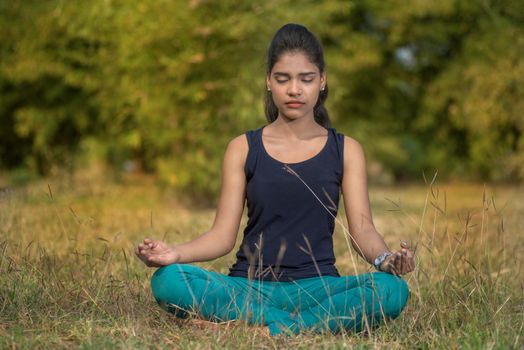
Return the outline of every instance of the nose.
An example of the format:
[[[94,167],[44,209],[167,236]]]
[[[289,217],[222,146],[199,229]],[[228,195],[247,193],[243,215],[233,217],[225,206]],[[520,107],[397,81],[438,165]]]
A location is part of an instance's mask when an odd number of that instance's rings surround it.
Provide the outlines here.
[[[291,79],[290,82],[290,84],[287,92],[289,96],[299,96],[302,92],[300,85],[300,83],[296,80],[295,79]]]

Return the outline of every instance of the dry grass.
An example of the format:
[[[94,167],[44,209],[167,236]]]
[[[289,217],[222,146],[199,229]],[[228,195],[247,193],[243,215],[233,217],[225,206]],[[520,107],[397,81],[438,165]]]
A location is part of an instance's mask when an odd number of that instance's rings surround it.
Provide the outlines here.
[[[168,348],[197,349],[220,348],[383,348],[522,348],[524,344],[524,253],[524,189],[517,187],[498,187],[471,185],[438,185],[371,188],[371,196],[375,223],[392,248],[397,248],[401,238],[418,244],[418,262],[416,272],[406,277],[412,293],[407,307],[399,318],[374,331],[367,337],[352,334],[328,335],[305,334],[298,337],[266,338],[262,333],[237,322],[218,327],[206,327],[176,318],[160,310],[152,298],[149,286],[150,270],[144,267],[132,254],[133,245],[146,235],[165,239],[173,243],[182,242],[209,229],[214,217],[214,210],[191,210],[178,204],[172,194],[141,179],[118,184],[84,180],[45,182],[14,190],[2,190],[0,197],[0,348],[63,348],[72,346],[90,348]],[[370,268],[347,247],[342,228],[337,226],[335,237],[337,264],[341,273],[352,274],[366,271]],[[234,252],[224,258],[198,265],[224,273],[234,260]],[[345,222],[342,200],[338,218]],[[244,216],[241,228],[247,223]]]

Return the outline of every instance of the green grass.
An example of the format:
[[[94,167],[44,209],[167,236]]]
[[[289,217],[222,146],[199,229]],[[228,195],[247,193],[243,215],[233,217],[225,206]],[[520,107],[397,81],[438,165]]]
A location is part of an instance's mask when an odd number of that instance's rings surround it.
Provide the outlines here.
[[[418,244],[417,270],[406,277],[411,290],[411,297],[402,315],[375,330],[367,337],[352,334],[326,335],[304,334],[297,337],[266,338],[242,323],[235,323],[215,329],[203,329],[190,322],[178,319],[162,311],[153,300],[149,286],[149,278],[153,271],[143,266],[132,254],[133,246],[144,236],[163,238],[172,243],[183,242],[209,229],[215,214],[214,209],[193,209],[182,206],[172,192],[156,187],[145,179],[114,183],[78,179],[34,183],[25,187],[0,191],[0,348],[171,348],[194,349],[225,348],[386,348],[390,349],[423,348],[507,349],[524,347],[524,201],[523,187],[463,185],[408,186],[370,189],[375,224],[391,248],[397,248],[401,238]],[[338,268],[343,275],[369,271],[369,266],[348,249],[342,228],[338,223],[334,236]],[[234,252],[224,258],[198,265],[224,273],[234,260]],[[341,200],[339,219],[346,224]],[[243,217],[239,239],[247,219]]]

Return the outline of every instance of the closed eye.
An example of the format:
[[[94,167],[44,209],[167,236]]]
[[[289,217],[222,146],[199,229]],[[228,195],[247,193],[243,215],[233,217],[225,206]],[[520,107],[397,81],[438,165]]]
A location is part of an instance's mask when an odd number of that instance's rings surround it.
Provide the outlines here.
[[[313,82],[314,79],[309,79],[307,80],[303,79],[305,80],[301,80],[306,83],[310,83]],[[279,83],[284,83],[288,81],[288,79],[284,80],[281,80],[277,79],[276,81]]]

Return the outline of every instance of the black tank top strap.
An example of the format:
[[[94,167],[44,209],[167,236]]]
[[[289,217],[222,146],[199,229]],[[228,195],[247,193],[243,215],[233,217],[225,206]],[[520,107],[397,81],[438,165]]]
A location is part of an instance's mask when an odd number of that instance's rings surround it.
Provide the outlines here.
[[[330,128],[334,135],[333,139],[334,139],[336,147],[336,152],[338,160],[339,160],[338,169],[340,173],[340,181],[341,183],[343,174],[344,166],[344,134],[340,133],[337,132],[335,128]]]
[[[259,135],[258,137],[259,130],[250,130],[245,133],[247,140],[249,149],[244,168],[245,173],[247,182],[249,181],[253,175],[255,170],[258,157],[259,149]]]

